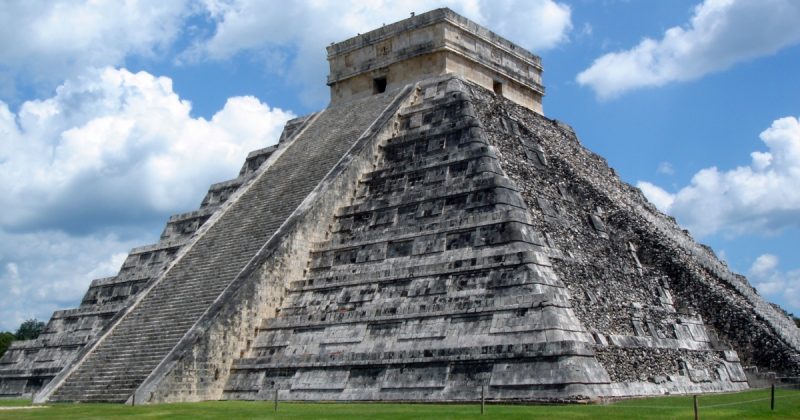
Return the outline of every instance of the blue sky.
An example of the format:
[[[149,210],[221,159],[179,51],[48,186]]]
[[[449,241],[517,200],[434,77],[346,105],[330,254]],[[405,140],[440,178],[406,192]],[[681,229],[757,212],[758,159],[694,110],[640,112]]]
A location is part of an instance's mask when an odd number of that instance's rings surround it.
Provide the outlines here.
[[[800,3],[793,0],[595,0],[551,0],[345,1],[283,2],[263,0],[137,2],[17,1],[0,3],[0,217],[0,329],[13,329],[26,318],[48,319],[53,310],[77,305],[91,279],[115,274],[130,247],[156,242],[168,215],[197,208],[209,184],[234,177],[247,152],[276,142],[285,120],[324,108],[327,102],[325,45],[435,7],[447,6],[543,56],[546,115],[571,124],[587,147],[605,157],[625,181],[640,187],[650,199],[717,252],[735,271],[746,274],[763,295],[790,311],[800,314],[800,261],[797,257],[800,199]]]

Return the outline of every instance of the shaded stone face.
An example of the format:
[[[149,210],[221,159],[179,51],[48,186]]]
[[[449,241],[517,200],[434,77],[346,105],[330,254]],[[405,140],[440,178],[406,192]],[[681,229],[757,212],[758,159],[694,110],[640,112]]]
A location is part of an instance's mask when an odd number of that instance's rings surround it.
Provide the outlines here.
[[[223,395],[229,399],[268,399],[277,389],[283,399],[402,400],[452,401],[477,399],[485,385],[492,400],[574,401],[589,398],[741,390],[748,386],[735,346],[749,347],[737,330],[792,333],[772,311],[759,315],[777,320],[770,328],[753,322],[732,331],[711,305],[697,306],[684,296],[697,293],[673,276],[695,264],[714,264],[708,259],[690,261],[678,257],[700,249],[669,219],[653,211],[640,195],[619,180],[601,159],[583,149],[567,126],[543,118],[461,78],[444,77],[417,83],[418,96],[400,111],[395,133],[383,143],[370,171],[364,173],[349,205],[336,209],[329,236],[310,253],[307,273],[290,285],[279,316],[265,318],[249,352],[234,362]],[[760,298],[728,292],[730,277],[710,277],[684,271],[699,284],[716,284],[709,301],[737,302],[743,312],[758,311]],[[771,368],[798,369],[797,348],[787,345],[785,358]],[[315,378],[313,387],[306,385],[309,377]]]
[[[79,308],[56,312],[39,339],[14,344],[0,361],[0,396],[37,392],[37,401],[125,401],[138,403],[230,399],[272,399],[276,390],[284,400],[382,400],[461,401],[478,399],[484,386],[489,399],[504,401],[583,401],[597,398],[742,390],[748,387],[742,364],[793,374],[800,373],[800,334],[790,319],[759,297],[743,277],[736,275],[668,217],[658,212],[636,189],[621,181],[600,157],[583,148],[570,127],[514,102],[506,91],[457,74],[443,74],[396,88],[389,77],[365,96],[335,103],[321,112],[288,122],[279,145],[251,152],[237,178],[212,185],[197,211],[171,216],[158,243],[133,249],[117,277],[94,280]]]
[[[576,383],[582,384],[565,393],[543,390],[535,398],[570,398],[610,379],[593,356],[594,341],[574,315],[567,290],[552,270],[543,236],[530,222],[528,211],[517,186],[505,176],[460,79],[444,78],[418,85],[419,97],[400,110],[395,133],[381,145],[372,170],[361,175],[361,184],[347,195],[355,197],[352,203],[337,209],[328,239],[315,245],[305,277],[291,283],[279,317],[265,319],[247,356],[236,361],[224,395],[228,398],[267,398],[278,388],[290,399],[417,400],[474,400],[481,385],[492,385],[502,399],[504,390]],[[358,367],[369,367],[376,380],[349,382],[347,373]],[[287,383],[279,380],[288,367],[296,372]]]

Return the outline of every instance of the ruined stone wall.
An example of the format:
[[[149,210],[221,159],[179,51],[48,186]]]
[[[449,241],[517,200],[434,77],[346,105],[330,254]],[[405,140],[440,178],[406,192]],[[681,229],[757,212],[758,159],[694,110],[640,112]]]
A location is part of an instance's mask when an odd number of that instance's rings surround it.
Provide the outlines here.
[[[384,143],[374,158],[374,168],[364,176],[351,205],[337,208],[330,239],[319,243],[309,257],[310,267],[301,280],[292,283],[278,317],[265,319],[250,351],[235,362],[225,393],[227,399],[269,399],[277,389],[281,399],[392,400],[477,400],[482,385],[490,385],[490,399],[576,400],[594,394],[593,385],[610,381],[589,350],[594,340],[581,326],[570,308],[568,292],[550,268],[544,237],[531,226],[517,186],[507,180],[464,92],[462,79],[449,76],[421,83],[417,101],[400,111],[399,131]]]
[[[296,247],[303,249],[307,241],[293,236],[294,240],[301,239],[299,244],[283,243],[270,260],[260,271],[252,275],[216,315],[213,320],[202,325],[202,334],[177,359],[169,358],[164,368],[156,369],[161,375],[137,390],[131,400],[137,404],[190,401],[216,400],[221,398],[223,386],[229,374],[231,362],[251,346],[250,338],[260,325],[260,318],[274,316],[282,301],[285,287],[284,278],[290,278],[298,270],[296,254],[290,251]]]
[[[385,77],[387,82],[386,91],[396,91],[417,80],[442,75],[446,68],[444,52],[438,52],[414,57],[379,68],[372,72],[360,74],[349,78],[346,83],[337,83],[331,86],[332,103],[349,101],[369,97],[375,94],[373,90],[373,80],[378,77]]]
[[[275,150],[275,146],[251,152],[245,161],[237,178],[212,185],[197,211],[174,215],[169,218],[158,243],[137,247],[131,250],[117,275],[92,281],[78,308],[55,311],[41,335],[35,340],[16,342],[0,361],[0,395],[19,395],[35,393],[46,385],[63,369],[70,364],[84,347],[100,336],[118,315],[134,301],[141,291],[162,274],[183,247],[231,195],[250,179],[255,171]],[[297,119],[294,123],[303,123],[303,119]]]
[[[737,355],[708,328],[700,314],[675,306],[667,271],[651,266],[641,237],[614,216],[616,208],[571,174],[569,163],[550,158],[545,147],[520,118],[533,115],[458,77],[448,76],[420,84],[420,102],[401,110],[400,133],[388,140],[355,195],[355,203],[337,210],[331,238],[314,247],[304,279],[292,283],[278,316],[264,321],[249,352],[234,362],[224,396],[229,399],[269,399],[277,389],[281,399],[392,400],[467,400],[476,398],[481,385],[487,385],[490,400],[573,400],[586,398],[738,390],[748,387]],[[554,124],[543,118],[534,122],[548,128]]]
[[[691,350],[707,349],[718,353],[715,358],[704,357],[688,364],[706,370],[711,378],[715,377],[715,365],[728,364],[732,356],[724,351],[732,345],[746,364],[755,364],[767,369],[795,372],[799,369],[798,348],[795,344],[796,329],[758,296],[744,278],[735,276],[705,248],[696,244],[673,220],[655,210],[636,189],[620,181],[604,160],[583,148],[569,127],[530,113],[479,89],[474,89],[485,123],[501,133],[494,137],[512,179],[525,179],[530,189],[523,192],[532,208],[539,210],[533,216],[546,226],[558,249],[564,253],[554,266],[573,293],[576,312],[586,327],[607,337],[597,337],[604,348],[607,341],[615,347],[629,348],[632,339],[609,340],[609,334],[621,337],[634,337],[639,344],[645,341],[659,348],[658,341],[688,339],[681,347]],[[659,371],[655,367],[664,362],[659,358],[650,358],[652,370],[644,360],[645,370]],[[519,130],[515,137],[527,138],[530,143],[510,140],[506,133]],[[676,363],[668,372],[690,371]],[[619,357],[599,356],[601,361],[626,360]],[[614,373],[616,369],[607,366],[612,376],[627,377]],[[598,354],[609,355],[606,347]]]
[[[543,114],[542,98],[544,89],[542,88],[532,93],[530,86],[521,83],[517,80],[502,75],[490,70],[485,64],[478,61],[471,60],[462,55],[450,52],[446,53],[446,73],[457,74],[477,84],[490,91],[494,89],[494,85],[498,82],[502,84],[502,96],[539,114]],[[541,76],[537,75],[536,79],[540,84],[541,80]],[[489,57],[496,58],[490,54]]]
[[[504,94],[513,101],[540,113],[542,109],[541,99],[544,94],[541,77],[542,68],[540,59],[525,49],[503,38],[489,30],[445,8],[431,11],[366,33],[328,47],[328,58],[330,65],[328,84],[331,88],[331,104],[369,96],[373,93],[373,78],[385,77],[390,89],[446,73],[455,74],[491,89],[496,81],[504,84]]]
[[[270,399],[277,389],[282,399],[397,400],[474,400],[486,384],[492,400],[574,401],[597,397],[740,390],[747,387],[740,361],[787,372],[798,371],[797,329],[791,323],[672,221],[655,210],[637,190],[619,180],[603,160],[584,149],[567,126],[545,118],[460,77],[449,75],[420,82],[406,104],[385,110],[396,94],[381,95],[322,112],[319,120],[300,119],[288,124],[280,147],[263,149],[250,154],[237,179],[213,185],[198,211],[172,216],[158,244],[134,249],[117,277],[94,282],[79,309],[55,314],[48,328],[62,333],[60,345],[82,351],[80,330],[92,331],[89,343],[116,322],[131,300],[170,266],[177,281],[161,284],[131,316],[88,363],[60,375],[76,375],[56,396],[62,400],[125,400],[135,390],[136,403],[214,399]],[[18,343],[0,363],[0,389],[29,389],[29,377],[3,376],[4,365],[65,360],[51,369],[74,363],[34,343]],[[93,309],[122,304],[111,317]],[[172,262],[191,252],[191,260],[178,267]]]
[[[286,288],[294,281],[300,280],[309,267],[305,262],[314,244],[325,240],[331,233],[330,216],[338,208],[350,203],[352,197],[349,192],[355,190],[362,174],[372,167],[372,158],[378,151],[378,145],[395,130],[394,113],[406,94],[407,90],[396,95],[384,95],[362,103],[362,107],[385,107],[393,97],[395,102],[371,125],[353,127],[355,136],[349,140],[355,145],[308,197],[280,232],[276,233],[274,242],[267,243],[253,262],[258,268],[240,282],[236,289],[218,299],[208,316],[197,323],[187,335],[197,335],[167,359],[135,393],[135,400],[141,402],[197,401],[222,398],[224,385],[228,382],[231,365],[234,359],[242,357],[256,345],[254,341],[263,320],[275,317],[284,301]],[[325,121],[316,121],[314,127],[317,132],[328,132],[332,135],[340,134],[334,119],[327,120],[331,127],[317,127]],[[326,147],[325,139],[320,137],[318,147]],[[364,132],[359,143],[354,141]]]

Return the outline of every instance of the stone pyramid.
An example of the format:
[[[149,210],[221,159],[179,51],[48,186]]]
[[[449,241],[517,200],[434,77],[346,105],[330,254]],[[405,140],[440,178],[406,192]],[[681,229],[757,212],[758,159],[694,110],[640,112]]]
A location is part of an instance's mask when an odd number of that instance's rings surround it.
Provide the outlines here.
[[[489,399],[503,401],[579,401],[610,397],[742,390],[755,369],[800,373],[800,333],[786,314],[762,299],[743,277],[733,273],[713,253],[646,201],[640,191],[621,181],[602,158],[583,148],[569,125],[543,117],[540,58],[447,9],[436,9],[328,47],[332,101],[327,110],[288,122],[278,146],[251,152],[238,178],[212,186],[198,211],[171,217],[158,244],[134,249],[116,277],[94,281],[79,308],[56,312],[39,340],[15,344],[0,361],[0,394],[36,393],[35,401],[108,401],[140,403],[218,399],[272,399],[276,392],[282,400],[367,400],[457,401],[478,399],[483,386]]]

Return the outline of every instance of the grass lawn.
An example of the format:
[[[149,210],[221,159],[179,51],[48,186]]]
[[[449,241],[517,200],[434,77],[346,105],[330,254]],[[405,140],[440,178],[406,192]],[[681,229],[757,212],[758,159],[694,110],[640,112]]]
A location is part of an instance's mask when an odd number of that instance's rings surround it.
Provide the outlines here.
[[[144,418],[153,419],[238,419],[265,418],[298,419],[487,419],[495,418],[514,419],[548,418],[635,419],[647,418],[660,419],[693,419],[692,396],[675,396],[629,400],[606,404],[584,405],[486,405],[486,415],[481,416],[479,404],[455,404],[449,405],[376,403],[372,404],[350,403],[280,403],[278,413],[274,412],[272,402],[249,402],[241,401],[168,404],[131,407],[117,404],[54,404],[34,409],[7,410],[9,406],[30,406],[30,400],[0,400],[0,418],[25,419],[29,418],[68,419]],[[743,418],[800,419],[800,391],[779,389],[776,392],[776,410],[771,412],[769,406],[769,390],[755,390],[730,394],[707,395],[699,397],[700,415],[701,419]]]
[[[9,407],[22,406],[26,406],[31,404],[31,400],[29,399],[14,399],[0,398],[0,407]]]

